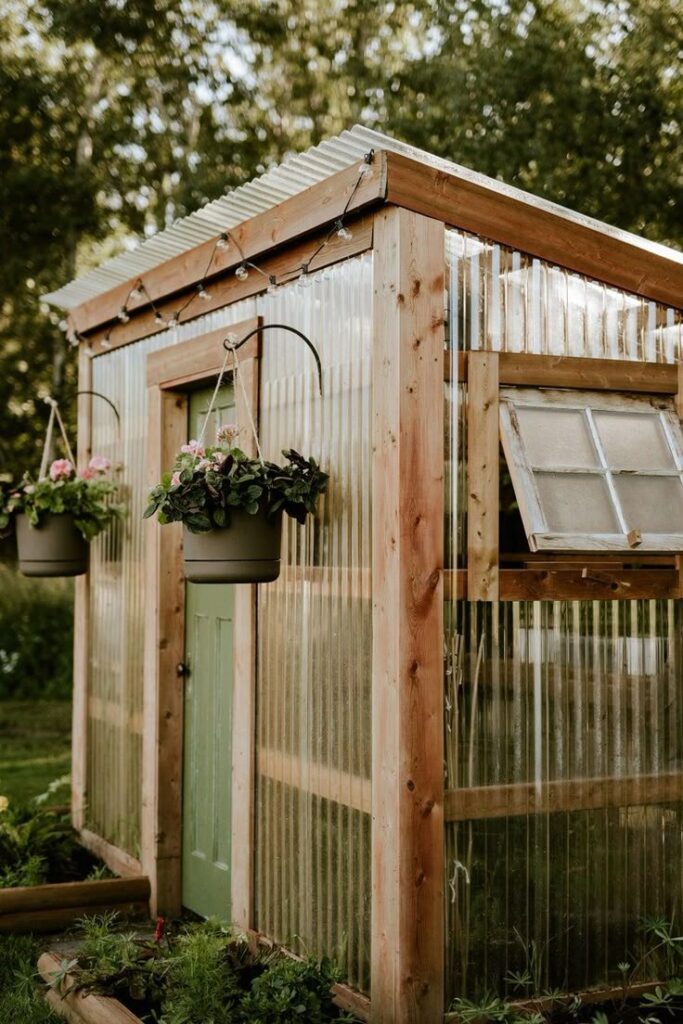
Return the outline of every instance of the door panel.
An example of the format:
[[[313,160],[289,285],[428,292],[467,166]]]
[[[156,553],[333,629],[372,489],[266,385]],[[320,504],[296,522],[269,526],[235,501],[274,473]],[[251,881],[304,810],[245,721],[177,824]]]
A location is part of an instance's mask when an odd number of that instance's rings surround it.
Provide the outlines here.
[[[182,897],[183,905],[204,916],[216,916],[228,922],[230,914],[231,733],[233,620],[234,588],[228,584],[211,585],[186,583],[186,661],[188,668],[185,692]],[[223,390],[206,432],[206,442],[211,443],[220,424],[235,421],[234,400],[231,387]],[[197,439],[213,391],[195,392],[191,397],[189,435]]]

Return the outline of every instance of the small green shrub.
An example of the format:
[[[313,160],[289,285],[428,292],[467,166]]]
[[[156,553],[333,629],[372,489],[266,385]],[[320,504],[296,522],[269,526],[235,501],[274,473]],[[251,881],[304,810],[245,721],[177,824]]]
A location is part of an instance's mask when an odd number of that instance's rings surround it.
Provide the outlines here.
[[[71,581],[27,579],[11,568],[0,565],[0,699],[41,698],[70,699],[72,683],[73,611],[73,586]]]
[[[268,969],[255,979],[250,991],[241,1002],[239,1021],[245,1024],[322,1024],[340,1018],[339,1013],[332,1001],[330,989],[332,985],[340,979],[340,975],[332,961],[326,958],[318,960],[311,958],[300,961],[281,956],[270,964]]]
[[[95,858],[77,842],[76,834],[66,816],[42,810],[8,808],[0,813],[0,888],[22,885],[31,885],[79,880],[85,878],[95,865]]]

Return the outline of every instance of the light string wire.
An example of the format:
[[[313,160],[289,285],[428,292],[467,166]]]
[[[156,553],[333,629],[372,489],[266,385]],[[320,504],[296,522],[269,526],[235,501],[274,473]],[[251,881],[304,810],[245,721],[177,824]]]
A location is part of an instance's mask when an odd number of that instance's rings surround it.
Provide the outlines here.
[[[290,282],[298,277],[306,277],[310,272],[310,265],[331,242],[335,236],[349,241],[352,236],[345,223],[352,203],[365,176],[374,160],[374,148],[364,154],[357,178],[340,215],[335,220],[328,233],[299,266],[280,275],[269,274],[246,256],[242,247],[234,234],[227,230],[220,233],[213,246],[204,271],[193,292],[170,317],[166,317],[155,302],[142,277],[138,277],[131,287],[117,316],[118,321],[123,324],[131,321],[129,304],[132,300],[144,297],[154,316],[155,323],[160,326],[170,328],[178,326],[182,315],[198,298],[206,300],[210,298],[206,282],[218,250],[227,248],[230,244],[234,244],[241,261],[233,272],[239,280],[246,280],[250,268],[268,281],[268,293],[274,293],[279,285]],[[75,345],[82,341],[87,344],[88,339],[78,331],[70,320],[67,326],[70,342]],[[101,348],[108,349],[112,347],[111,329],[100,342]],[[85,354],[94,355],[91,348],[87,345]]]

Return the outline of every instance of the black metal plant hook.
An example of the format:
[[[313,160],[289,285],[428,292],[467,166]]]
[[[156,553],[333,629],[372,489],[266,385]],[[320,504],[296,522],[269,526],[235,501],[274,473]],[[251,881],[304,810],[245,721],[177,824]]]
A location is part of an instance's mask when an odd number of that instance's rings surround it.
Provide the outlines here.
[[[117,425],[120,429],[120,414],[115,404],[106,396],[94,390],[78,390],[75,396],[89,395],[97,397],[103,400],[110,406],[114,413],[117,421]]]
[[[234,351],[240,348],[253,336],[263,331],[273,329],[278,329],[290,332],[296,335],[305,343],[312,353],[316,363],[319,386],[319,391],[321,398],[323,394],[322,373],[322,364],[317,350],[312,342],[302,331],[289,325],[272,323],[274,324],[270,324],[260,325],[248,332],[242,339],[232,344],[227,336],[223,343],[225,350]]]

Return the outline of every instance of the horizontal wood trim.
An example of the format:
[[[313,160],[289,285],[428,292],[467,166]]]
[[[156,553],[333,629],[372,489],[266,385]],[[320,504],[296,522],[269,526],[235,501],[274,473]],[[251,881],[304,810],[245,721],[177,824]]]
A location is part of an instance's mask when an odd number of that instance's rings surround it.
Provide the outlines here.
[[[148,387],[158,386],[163,389],[187,389],[189,385],[215,378],[221,367],[226,353],[222,343],[230,333],[241,339],[259,326],[262,318],[254,317],[235,324],[217,329],[149,354],[146,361]],[[259,349],[259,337],[254,335],[239,351],[238,358],[240,362],[257,357]],[[228,364],[230,370],[234,369],[232,357]]]
[[[496,785],[447,790],[445,796],[445,816],[447,821],[473,821],[514,816],[620,807],[656,805],[683,801],[683,772],[670,774],[578,779],[545,782],[538,785],[531,783]]]
[[[509,1005],[524,1013],[543,1013],[555,1010],[561,1007],[562,1001],[571,1002],[579,998],[582,1004],[591,1005],[598,1003],[617,1001],[621,1004],[624,998],[624,985],[568,992],[564,994],[554,994],[550,996],[542,996],[536,999],[524,999],[511,1001]],[[628,999],[634,999],[665,985],[664,982],[656,981],[628,984]],[[456,1012],[450,1012],[445,1015],[444,1024],[461,1024],[461,1015]]]
[[[133,902],[146,902],[150,894],[150,886],[148,878],[142,876],[134,878],[124,878],[93,880],[0,889],[0,918],[9,913],[77,907],[85,905],[99,906]]]
[[[675,395],[678,391],[678,365],[637,361],[502,352],[498,354],[499,366],[499,380],[501,385],[518,386],[548,387],[631,392],[658,395]],[[456,381],[466,382],[468,378],[468,352],[457,352],[457,366],[453,366],[453,353],[446,353],[445,370],[445,381],[451,380],[453,371],[457,371]]]
[[[258,262],[266,277],[252,270],[246,280],[239,280],[232,272],[211,283],[210,299],[193,303],[182,315],[180,322],[184,323],[263,292],[268,288],[268,276],[274,274],[279,280],[292,281],[298,277],[301,264],[308,259],[326,232],[270,257]],[[165,331],[167,327],[155,323],[153,311],[147,310],[138,314],[127,323],[99,329],[88,338],[93,355],[98,356],[122,346]],[[318,270],[365,252],[372,247],[373,227],[372,217],[366,216],[360,220],[349,222],[353,235],[352,239],[343,240],[336,237],[311,263],[311,270]],[[155,303],[163,316],[170,317],[189,296],[191,289],[179,297]]]
[[[526,202],[498,190],[493,184],[489,187],[440,170],[399,154],[387,153],[387,201],[443,221],[450,226],[471,232],[616,287],[676,307],[683,305],[683,258],[672,249],[671,258],[622,237],[615,237],[608,227],[602,230],[536,207],[532,196]]]
[[[140,1019],[115,998],[99,995],[72,991],[75,979],[68,975],[63,982],[59,993],[51,988],[48,1001],[56,1013],[69,1021],[80,1021],[84,1024],[140,1024]],[[38,961],[38,971],[47,985],[53,985],[55,973],[60,969],[60,960],[54,953],[43,953]]]
[[[81,844],[92,853],[103,861],[111,871],[124,878],[134,878],[143,875],[140,861],[128,853],[88,829],[84,828],[79,831],[78,837]]]
[[[64,930],[85,916],[104,912],[108,909],[114,910],[124,918],[132,917],[149,919],[147,900],[133,902],[114,902],[107,904],[100,904],[95,907],[89,903],[67,908],[54,908],[14,912],[0,915],[0,933],[5,934],[14,932],[24,934],[36,932],[52,933]]]
[[[371,567],[309,566],[288,566],[283,572],[279,586],[283,588],[293,587],[297,588],[306,583],[314,587],[317,595],[326,596],[372,599]]]
[[[104,722],[137,735],[142,735],[142,712],[132,712],[117,702],[96,696],[89,695],[87,699],[87,720]]]
[[[275,749],[260,748],[256,754],[257,774],[261,776],[367,814],[371,814],[371,780],[315,762],[304,761],[297,757]]]
[[[500,569],[499,600],[506,601],[567,600],[606,600],[675,599],[681,596],[679,572],[674,568],[626,569],[613,568],[601,562],[599,567],[593,565],[592,560],[584,558],[584,566],[580,568]],[[459,569],[445,572],[445,595],[447,600],[468,599],[467,569]]]
[[[239,266],[243,260],[240,249],[246,259],[256,261],[266,253],[331,224],[344,213],[346,205],[357,184],[360,159],[347,168],[287,199],[275,207],[248,219],[228,231],[236,242],[214,252],[219,233],[211,239],[141,274],[137,274],[124,283],[75,307],[71,314],[74,327],[83,334],[100,325],[114,322],[136,283],[141,278],[157,306],[167,298],[195,288],[201,281],[211,283],[216,277]],[[348,213],[354,213],[383,201],[386,193],[386,154],[378,151],[350,201]],[[128,300],[127,307],[131,317],[149,306],[147,296]],[[207,303],[197,301],[192,312],[197,316],[196,307],[207,308]],[[213,252],[213,259],[207,272],[207,266]]]

